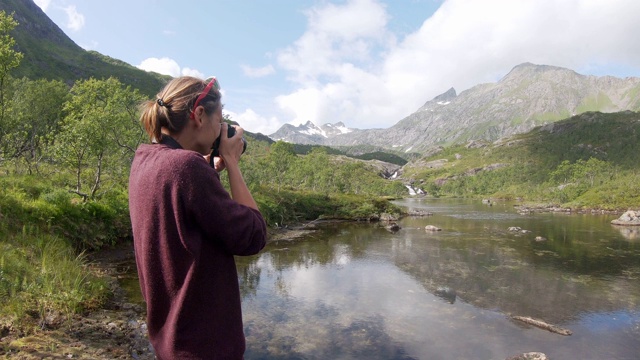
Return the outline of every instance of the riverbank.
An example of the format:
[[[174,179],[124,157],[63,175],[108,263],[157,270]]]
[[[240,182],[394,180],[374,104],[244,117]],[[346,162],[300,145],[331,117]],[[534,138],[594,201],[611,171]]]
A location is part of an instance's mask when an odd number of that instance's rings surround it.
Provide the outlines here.
[[[133,263],[133,250],[131,242],[123,242],[116,247],[99,251],[88,256],[89,265],[87,270],[108,279],[109,286],[114,295],[107,303],[103,309],[81,316],[74,316],[69,322],[46,328],[30,336],[24,337],[3,331],[0,335],[0,358],[25,359],[136,359],[144,360],[153,359],[153,355],[148,345],[144,320],[144,308],[138,304],[122,286],[120,281],[125,274],[124,267],[129,266]],[[282,241],[292,241],[312,233],[323,227],[338,222],[345,222],[349,220],[319,220],[282,227],[269,229],[269,242]],[[408,215],[429,217],[430,213]],[[373,222],[372,226],[380,226]]]
[[[28,336],[23,336],[4,327],[0,333],[0,358],[25,360],[46,359],[82,359],[105,360],[117,359],[128,360],[153,360],[154,356],[148,341],[145,320],[146,313],[144,308],[122,285],[122,279],[130,269],[126,269],[135,263],[133,248],[131,241],[124,241],[112,248],[104,249],[88,255],[87,271],[107,280],[112,296],[101,310],[82,315],[75,315],[70,319],[65,320],[60,316],[51,316],[45,327]],[[285,227],[269,229],[269,242],[280,241],[292,241],[315,231],[321,226],[342,220],[323,220],[298,224]]]
[[[131,242],[124,242],[113,248],[102,250],[88,256],[89,263],[86,269],[106,279],[113,295],[101,309],[84,315],[74,315],[71,319],[49,322],[49,326],[23,337],[8,330],[3,331],[0,341],[0,357],[9,359],[84,359],[107,360],[116,359],[153,360],[154,356],[149,346],[146,332],[145,317],[145,310],[141,305],[132,303],[127,293],[117,280],[122,274],[121,264],[133,262],[133,248]]]

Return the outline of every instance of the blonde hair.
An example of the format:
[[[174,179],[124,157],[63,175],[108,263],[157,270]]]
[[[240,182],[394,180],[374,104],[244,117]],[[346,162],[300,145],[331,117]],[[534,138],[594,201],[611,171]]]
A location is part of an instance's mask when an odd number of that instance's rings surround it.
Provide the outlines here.
[[[148,100],[141,104],[141,113],[140,120],[151,141],[160,141],[162,137],[161,130],[163,126],[173,133],[180,133],[188,121],[191,113],[196,110],[192,108],[196,100],[205,88],[207,84],[202,80],[194,77],[186,76],[172,79],[157,95],[155,100]],[[215,87],[211,87],[209,93],[198,103],[204,107],[205,113],[209,115],[217,110],[221,103],[221,94]]]

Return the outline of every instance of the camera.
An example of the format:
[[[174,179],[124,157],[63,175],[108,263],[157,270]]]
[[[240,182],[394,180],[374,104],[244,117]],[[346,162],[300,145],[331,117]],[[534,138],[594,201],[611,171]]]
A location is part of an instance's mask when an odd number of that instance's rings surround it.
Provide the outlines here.
[[[213,151],[212,152],[211,159],[213,159],[213,157],[219,157],[219,155],[220,137],[223,135],[221,133],[218,138],[215,141],[212,147]],[[232,137],[236,134],[236,130],[233,126],[229,125],[228,124],[227,130],[228,128],[227,132],[228,138]],[[243,154],[246,150],[247,146],[247,142],[243,137],[242,139],[243,143],[243,148],[242,152]]]

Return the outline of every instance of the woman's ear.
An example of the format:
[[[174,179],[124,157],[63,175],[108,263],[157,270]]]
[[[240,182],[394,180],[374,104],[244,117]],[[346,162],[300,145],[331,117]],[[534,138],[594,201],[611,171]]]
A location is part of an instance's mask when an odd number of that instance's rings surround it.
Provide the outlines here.
[[[195,120],[195,123],[197,127],[198,127],[202,126],[205,115],[204,107],[200,106],[199,106],[193,111],[194,115],[192,119]]]

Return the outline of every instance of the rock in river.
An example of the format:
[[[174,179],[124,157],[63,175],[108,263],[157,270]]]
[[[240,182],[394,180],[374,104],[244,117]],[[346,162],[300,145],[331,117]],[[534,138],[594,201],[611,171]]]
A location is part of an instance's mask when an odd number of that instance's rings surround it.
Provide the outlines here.
[[[640,211],[636,211],[630,210],[621,215],[618,219],[616,219],[610,222],[615,225],[636,226],[640,226]]]
[[[426,227],[425,225],[425,230],[428,231],[441,231],[441,228],[439,228],[433,225],[427,225]]]

